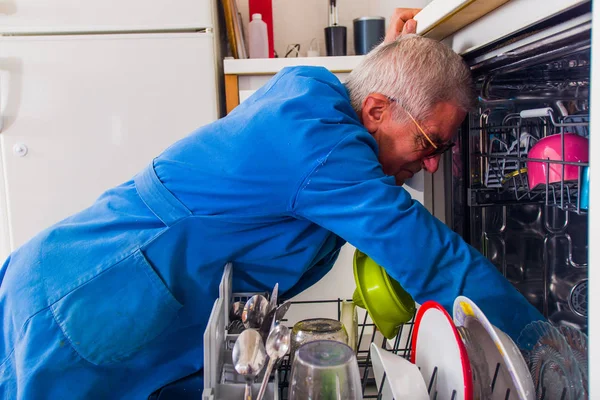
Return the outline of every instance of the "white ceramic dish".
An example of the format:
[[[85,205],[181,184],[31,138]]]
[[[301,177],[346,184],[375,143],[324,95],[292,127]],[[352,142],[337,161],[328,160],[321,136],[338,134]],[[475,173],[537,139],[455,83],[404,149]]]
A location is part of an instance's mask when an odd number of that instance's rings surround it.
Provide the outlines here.
[[[514,342],[503,332],[492,325],[484,314],[475,303],[466,297],[460,296],[455,299],[453,310],[454,321],[457,326],[465,326],[478,341],[485,353],[488,360],[488,371],[493,382],[497,365],[501,365],[497,374],[491,399],[504,399],[509,389],[512,399],[515,393],[520,400],[535,400],[535,389],[529,369],[520,351]]]
[[[402,357],[381,348],[373,342],[370,347],[370,352],[373,365],[373,370],[378,390],[381,388],[382,381],[385,371],[385,381],[383,384],[382,395],[381,400],[405,399],[420,400],[429,400],[427,388],[418,367]]]
[[[450,316],[440,304],[429,300],[421,306],[417,314],[415,322],[415,330],[412,345],[411,361],[419,367],[427,388],[431,384],[431,396],[438,400],[463,399],[471,400],[473,395],[472,374],[469,360],[466,349]]]

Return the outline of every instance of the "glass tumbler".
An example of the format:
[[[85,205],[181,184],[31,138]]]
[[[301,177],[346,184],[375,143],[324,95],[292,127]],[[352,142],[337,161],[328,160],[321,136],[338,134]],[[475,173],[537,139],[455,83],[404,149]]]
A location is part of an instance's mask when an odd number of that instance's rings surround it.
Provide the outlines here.
[[[337,341],[319,340],[303,344],[298,350],[292,368],[288,394],[288,400],[353,400],[362,399],[362,388],[358,364],[354,351],[347,345]]]
[[[347,345],[349,339],[346,329],[340,321],[332,319],[322,318],[317,318],[315,319],[307,319],[296,323],[292,330],[290,348],[290,363],[293,363],[296,351],[302,344],[318,340],[329,340],[338,341]]]

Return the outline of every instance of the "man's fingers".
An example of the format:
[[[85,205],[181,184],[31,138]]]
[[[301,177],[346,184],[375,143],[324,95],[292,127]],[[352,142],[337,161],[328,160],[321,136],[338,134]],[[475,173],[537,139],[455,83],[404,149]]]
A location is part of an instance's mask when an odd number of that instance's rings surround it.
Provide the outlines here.
[[[421,9],[415,8],[396,8],[393,15],[392,19],[399,19],[403,21],[403,23],[409,21],[407,20],[413,19],[416,14],[421,11]]]
[[[413,19],[416,14],[421,11],[421,9],[413,8],[412,9],[406,8],[396,8],[391,18],[389,27],[386,33],[385,40],[385,44],[394,41],[401,34],[412,33],[416,33],[416,23]],[[413,21],[411,22],[406,26],[409,21]]]
[[[402,30],[402,34],[412,34],[416,33],[416,29],[417,25],[416,21],[412,19],[410,19],[405,23],[403,28]]]

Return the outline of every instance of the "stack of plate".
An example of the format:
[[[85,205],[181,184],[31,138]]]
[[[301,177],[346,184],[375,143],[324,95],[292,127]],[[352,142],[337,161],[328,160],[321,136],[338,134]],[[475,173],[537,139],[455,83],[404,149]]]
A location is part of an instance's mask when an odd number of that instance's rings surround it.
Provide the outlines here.
[[[384,400],[401,398],[449,400],[462,399],[518,399],[523,400],[546,399],[588,399],[587,386],[588,368],[586,335],[575,329],[567,327],[555,328],[550,323],[538,321],[527,326],[518,339],[519,348],[512,339],[492,324],[478,306],[466,297],[460,296],[455,299],[452,318],[441,305],[432,301],[425,302],[417,311],[411,347],[411,362],[372,344],[371,354],[376,382]]]
[[[431,301],[425,302],[419,309],[416,316],[411,348],[411,363],[391,353],[372,345],[371,354],[377,384],[381,391],[384,399],[415,398],[434,398],[438,400],[473,399],[512,399],[533,400],[535,396],[535,388],[526,362],[514,342],[505,334],[493,326],[474,302],[465,297],[459,296],[454,303],[453,317],[438,303]],[[411,377],[411,367],[420,371],[421,380]],[[386,378],[381,389],[384,372]]]
[[[537,321],[528,325],[521,334],[518,340],[519,345],[523,350],[526,356],[528,364],[533,376],[533,380],[539,399],[583,399],[588,397],[587,388],[588,367],[587,352],[587,336],[578,330],[564,326],[558,329],[549,323],[542,321]]]

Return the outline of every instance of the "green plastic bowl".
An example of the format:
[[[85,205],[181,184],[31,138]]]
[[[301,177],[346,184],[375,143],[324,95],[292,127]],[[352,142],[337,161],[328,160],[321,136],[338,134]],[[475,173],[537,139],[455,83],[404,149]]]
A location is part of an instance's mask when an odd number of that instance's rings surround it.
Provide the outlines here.
[[[380,332],[388,339],[392,339],[397,335],[401,325],[411,320],[414,316],[416,307],[413,298],[402,288],[400,284],[388,275],[383,268],[368,256],[356,249],[353,262],[354,276],[357,287],[353,296],[353,301],[358,307],[365,308]]]

